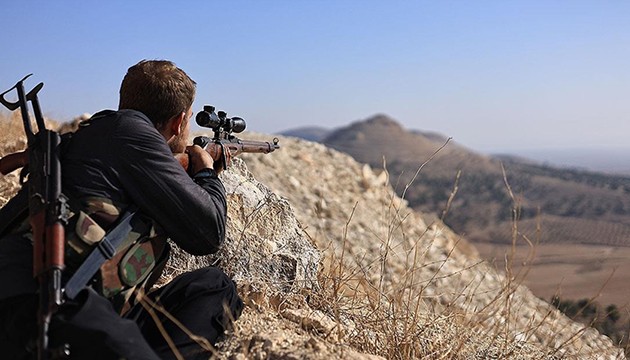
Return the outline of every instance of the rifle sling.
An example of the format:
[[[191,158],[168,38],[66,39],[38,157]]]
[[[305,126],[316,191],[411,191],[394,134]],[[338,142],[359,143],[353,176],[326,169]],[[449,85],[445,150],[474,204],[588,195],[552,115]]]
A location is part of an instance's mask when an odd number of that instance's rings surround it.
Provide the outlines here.
[[[127,237],[132,230],[132,220],[136,218],[138,209],[135,207],[125,212],[115,227],[109,231],[88,256],[65,285],[65,296],[70,299],[73,300],[77,295],[88,283],[106,260],[111,259],[115,254],[116,249]]]

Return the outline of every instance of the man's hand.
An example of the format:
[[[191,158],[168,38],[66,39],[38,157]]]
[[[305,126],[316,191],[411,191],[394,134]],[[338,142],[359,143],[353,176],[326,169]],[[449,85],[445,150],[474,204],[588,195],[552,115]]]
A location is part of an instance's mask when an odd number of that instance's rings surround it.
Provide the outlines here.
[[[200,171],[207,168],[214,169],[219,174],[219,170],[214,167],[215,160],[208,152],[197,145],[193,145],[191,146],[187,146],[185,151],[188,155],[189,159],[189,169],[191,174],[195,174]]]

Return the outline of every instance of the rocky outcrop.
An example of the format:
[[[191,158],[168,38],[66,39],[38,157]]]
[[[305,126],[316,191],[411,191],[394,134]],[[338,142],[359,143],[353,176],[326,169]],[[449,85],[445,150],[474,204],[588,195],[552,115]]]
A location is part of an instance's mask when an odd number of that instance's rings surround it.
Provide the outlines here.
[[[482,261],[473,246],[438,220],[427,222],[427,217],[408,208],[404,200],[395,195],[384,173],[358,163],[348,156],[319,144],[292,138],[280,138],[281,149],[269,155],[244,155],[243,159],[255,177],[293,205],[298,219],[309,235],[327,255],[327,266],[339,266],[352,274],[343,290],[346,296],[357,298],[360,292],[378,311],[396,306],[406,307],[409,315],[463,316],[461,322],[476,334],[470,338],[488,344],[485,351],[506,356],[499,343],[509,343],[516,348],[525,349],[523,358],[547,358],[556,357],[618,359],[625,358],[622,351],[614,346],[610,339],[583,325],[573,322],[547,303],[537,298],[525,287],[519,284],[519,274],[499,273]],[[347,315],[346,326],[352,327],[352,315]],[[479,354],[482,349],[469,349],[469,354]],[[421,172],[415,181],[423,181]],[[244,136],[257,138],[256,134]]]
[[[269,155],[242,155],[222,177],[228,194],[229,208],[228,235],[223,249],[212,257],[191,257],[177,250],[167,266],[165,281],[181,272],[209,264],[221,267],[238,282],[247,307],[231,334],[218,348],[217,358],[242,359],[256,358],[319,359],[333,358],[362,359],[392,358],[509,359],[623,359],[623,352],[594,330],[573,322],[519,284],[519,274],[499,273],[482,261],[473,246],[438,220],[411,210],[404,199],[397,196],[389,184],[388,173],[358,163],[348,156],[319,144],[290,138],[280,138],[281,149]],[[1,178],[3,203],[17,187],[15,174]],[[245,133],[242,137],[269,140],[267,136]],[[423,181],[420,171],[415,181]]]
[[[192,257],[173,245],[174,253],[166,267],[167,271],[162,281],[166,281],[182,272],[196,268],[211,265],[219,266],[237,282],[256,287],[262,287],[273,292],[292,292],[316,287],[318,270],[321,257],[320,252],[306,235],[298,222],[288,201],[276,195],[268,188],[254,179],[240,159],[234,159],[229,171],[225,171],[221,176],[228,198],[228,227],[225,243],[219,252],[210,256]]]

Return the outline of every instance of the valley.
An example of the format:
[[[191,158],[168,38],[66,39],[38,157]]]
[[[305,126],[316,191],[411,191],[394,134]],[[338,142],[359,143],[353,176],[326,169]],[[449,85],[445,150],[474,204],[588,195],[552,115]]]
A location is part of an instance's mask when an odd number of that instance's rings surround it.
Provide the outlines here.
[[[630,247],[620,247],[601,245],[540,244],[534,248],[524,245],[517,245],[513,253],[511,245],[478,242],[474,244],[481,256],[489,261],[496,267],[505,271],[506,259],[512,259],[513,274],[537,296],[549,302],[555,294],[563,299],[577,300],[586,298],[592,299],[602,305],[615,304],[625,313],[629,310],[630,296]]]
[[[591,298],[603,305],[614,304],[627,315],[630,289],[627,285],[630,281],[630,177],[618,173],[614,174],[551,165],[537,158],[533,160],[512,155],[486,156],[436,133],[405,129],[394,120],[383,114],[377,114],[370,118],[330,131],[307,129],[307,136],[320,135],[319,141],[331,147],[349,154],[359,161],[370,164],[375,171],[387,170],[391,184],[399,195],[404,197],[414,209],[439,218],[443,216],[445,223],[474,244],[482,257],[504,271],[505,260],[512,250],[512,220],[517,217],[519,234],[512,269],[535,295],[548,301],[555,295],[572,300]],[[532,259],[528,241],[535,245],[535,255]],[[300,136],[300,130],[294,130],[291,136]],[[624,160],[617,151],[616,162]]]

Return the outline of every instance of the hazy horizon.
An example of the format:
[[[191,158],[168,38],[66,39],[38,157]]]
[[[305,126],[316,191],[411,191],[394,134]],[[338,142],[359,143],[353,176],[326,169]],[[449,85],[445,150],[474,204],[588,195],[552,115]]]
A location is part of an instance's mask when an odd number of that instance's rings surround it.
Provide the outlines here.
[[[570,148],[562,149],[558,148],[546,149],[528,149],[512,150],[511,155],[516,155],[545,164],[561,167],[607,173],[617,175],[630,176],[630,147],[625,148],[604,148],[590,149]]]

